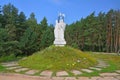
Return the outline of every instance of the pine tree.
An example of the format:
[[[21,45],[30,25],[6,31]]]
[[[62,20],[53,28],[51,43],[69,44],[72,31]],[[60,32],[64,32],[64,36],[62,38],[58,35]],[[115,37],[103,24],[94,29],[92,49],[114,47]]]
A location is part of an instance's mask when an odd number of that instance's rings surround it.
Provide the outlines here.
[[[44,17],[42,21],[41,20],[40,25],[43,33],[47,28],[48,26],[47,19]]]

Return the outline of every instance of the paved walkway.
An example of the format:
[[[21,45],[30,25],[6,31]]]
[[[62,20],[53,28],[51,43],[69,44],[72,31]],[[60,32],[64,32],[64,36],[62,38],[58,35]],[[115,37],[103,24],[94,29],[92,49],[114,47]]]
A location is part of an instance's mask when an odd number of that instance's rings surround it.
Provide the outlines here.
[[[120,70],[118,70],[114,73],[101,73],[99,77],[90,77],[92,78],[84,77],[74,77],[75,76],[78,75],[78,76],[84,73],[84,72],[89,73],[95,72],[93,71],[95,70],[99,71],[102,70],[102,69],[107,67],[110,65],[108,65],[103,61],[100,60],[98,65],[94,67],[89,67],[88,69],[74,70],[70,71],[74,76],[73,75],[73,77],[69,77],[70,73],[69,75],[69,72],[63,71],[61,71],[54,73],[52,71],[47,71],[49,70],[43,71],[42,72],[38,70],[32,70],[28,68],[23,68],[25,67],[19,66],[20,65],[16,62],[14,62],[2,63],[3,66],[7,68],[5,69],[11,70],[16,73],[12,74],[14,73],[1,73],[0,76],[0,80],[120,80]],[[34,76],[37,74],[39,76]],[[22,73],[24,74],[19,74]],[[53,75],[54,74],[54,77]]]
[[[90,77],[92,78],[84,77],[77,77],[79,78],[71,77],[47,77],[35,76],[31,76],[20,74],[10,74],[6,73],[4,74],[0,74],[0,80],[120,80],[120,75],[117,74],[117,76],[115,72],[114,74],[112,73],[106,73],[100,75],[102,76],[98,77]]]

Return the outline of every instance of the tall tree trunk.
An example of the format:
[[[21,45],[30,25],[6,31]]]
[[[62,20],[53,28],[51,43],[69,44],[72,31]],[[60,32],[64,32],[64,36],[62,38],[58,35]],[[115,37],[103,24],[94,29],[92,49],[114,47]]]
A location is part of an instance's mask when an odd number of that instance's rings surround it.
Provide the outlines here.
[[[112,27],[110,23],[110,40],[112,40],[110,41],[110,52],[112,52],[112,49],[113,49],[113,38],[112,38],[113,35],[112,36],[113,32],[112,32]],[[111,23],[111,22],[110,22]]]
[[[115,52],[119,51],[118,50],[118,39],[119,38],[118,34],[119,36],[118,32],[119,28],[118,27],[118,22],[116,18],[116,28],[115,33],[116,31],[115,40]]]

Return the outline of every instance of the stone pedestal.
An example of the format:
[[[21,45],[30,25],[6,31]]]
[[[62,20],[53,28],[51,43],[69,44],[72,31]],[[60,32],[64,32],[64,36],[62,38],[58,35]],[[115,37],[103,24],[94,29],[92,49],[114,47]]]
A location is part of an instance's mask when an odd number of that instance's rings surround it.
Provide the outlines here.
[[[56,47],[57,46],[63,46],[67,43],[66,42],[65,40],[55,39],[54,43]]]

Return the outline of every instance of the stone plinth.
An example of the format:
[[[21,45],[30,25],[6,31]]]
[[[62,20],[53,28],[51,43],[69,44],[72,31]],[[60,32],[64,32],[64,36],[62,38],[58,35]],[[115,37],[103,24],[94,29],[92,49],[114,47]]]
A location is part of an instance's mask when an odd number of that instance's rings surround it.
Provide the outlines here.
[[[66,41],[64,40],[56,39],[54,42],[55,46],[64,46],[66,43]]]

